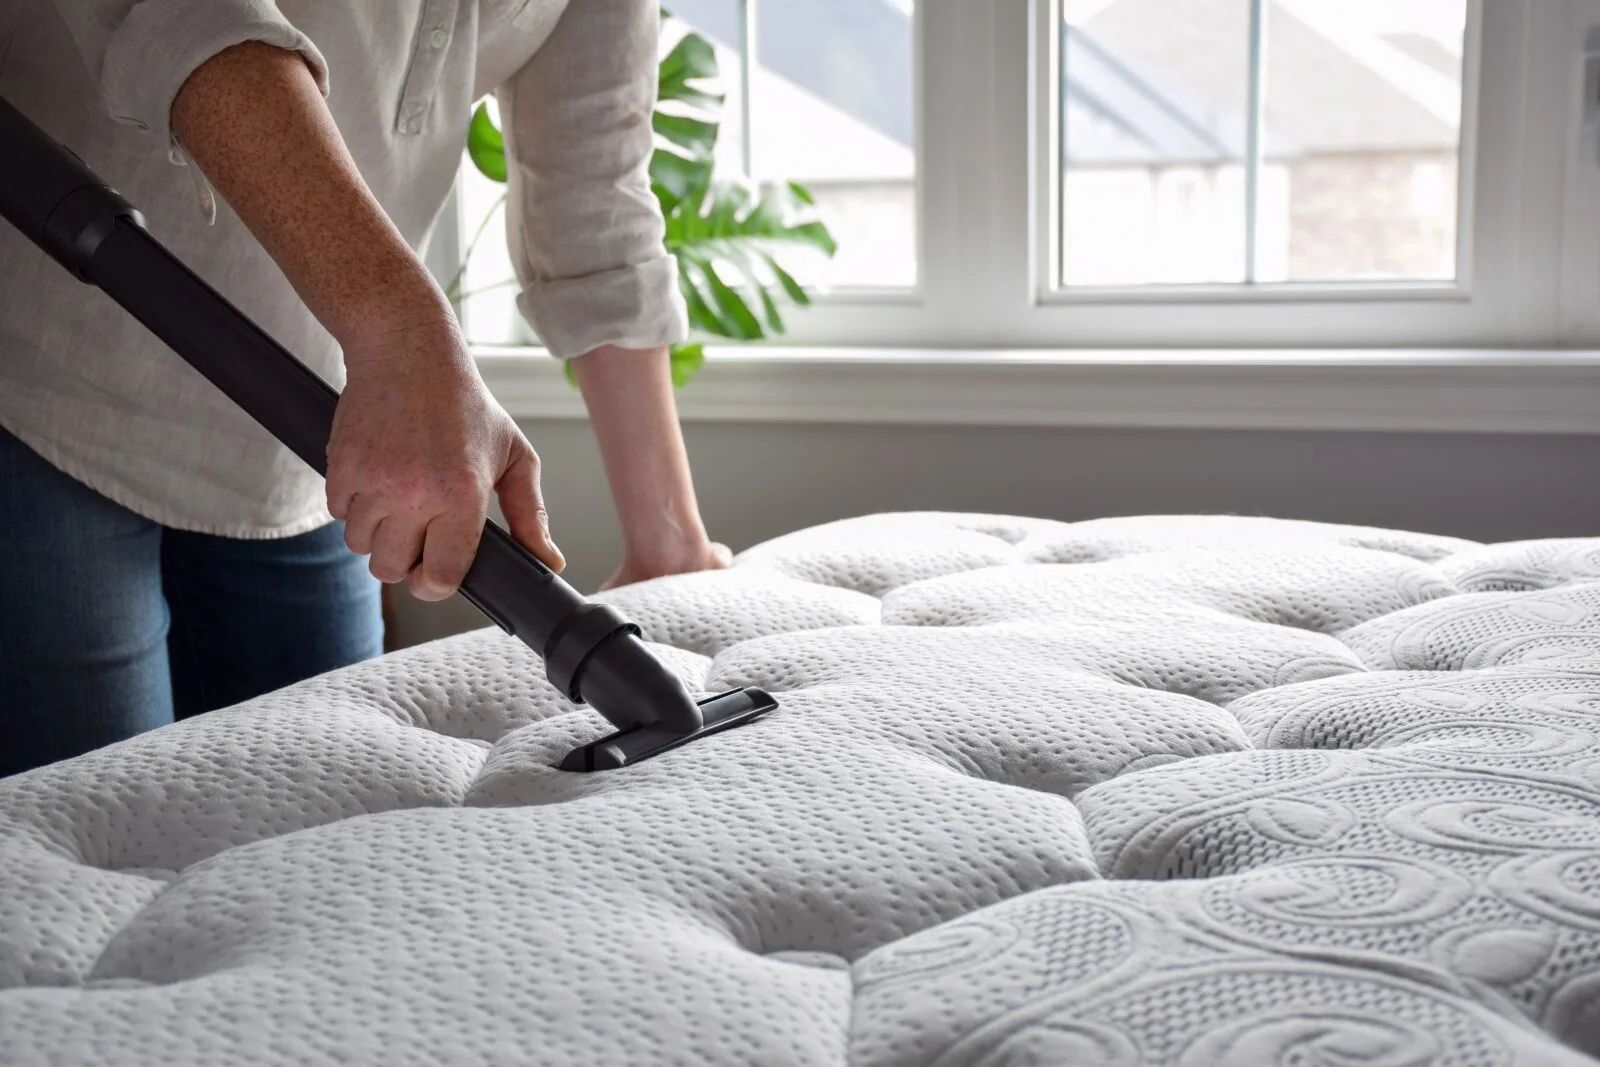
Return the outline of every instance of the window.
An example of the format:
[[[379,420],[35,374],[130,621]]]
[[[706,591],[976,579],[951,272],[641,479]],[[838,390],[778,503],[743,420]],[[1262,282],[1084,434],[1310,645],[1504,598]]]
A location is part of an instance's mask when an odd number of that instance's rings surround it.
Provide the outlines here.
[[[729,99],[717,164],[727,173],[800,181],[812,190],[840,245],[834,260],[799,273],[819,293],[815,305],[789,316],[788,345],[903,349],[1564,347],[1600,340],[1600,74],[1600,0],[917,0],[668,0],[672,33],[692,28],[715,42]],[[510,298],[486,295],[470,314],[511,329]],[[462,187],[464,236],[476,226],[474,193],[469,175]]]
[[[733,97],[745,103],[730,117],[735,151],[749,145],[740,170],[753,181],[798,181],[812,194],[840,245],[832,262],[803,265],[811,281],[839,289],[906,289],[916,284],[913,26],[915,11],[909,0],[690,0],[670,3],[673,17],[717,42],[740,82]]]
[[[1219,283],[1453,281],[1467,0],[1340,0],[1064,0],[1060,40],[1060,286]]]
[[[798,253],[785,261],[801,284],[834,295],[909,292],[917,282],[913,0],[667,0],[662,37],[663,55],[691,30],[712,43],[719,76],[707,87],[725,97],[714,157],[718,177],[761,182],[797,182],[806,189],[839,245],[833,258]],[[464,233],[478,237],[463,278],[463,317],[474,340],[493,343],[531,340],[505,284],[512,270],[499,233],[501,189],[464,164],[458,188]]]

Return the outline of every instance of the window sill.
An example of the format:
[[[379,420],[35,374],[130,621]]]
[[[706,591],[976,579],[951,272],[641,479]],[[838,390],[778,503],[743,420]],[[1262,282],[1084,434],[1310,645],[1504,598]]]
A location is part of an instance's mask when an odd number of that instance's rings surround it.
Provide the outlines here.
[[[911,350],[762,347],[708,349],[707,365],[678,395],[682,421],[1241,429],[1572,434],[1600,434],[1600,352],[1585,350]],[[485,383],[513,416],[522,419],[582,419],[585,406],[556,363],[539,349],[480,347],[474,351]]]

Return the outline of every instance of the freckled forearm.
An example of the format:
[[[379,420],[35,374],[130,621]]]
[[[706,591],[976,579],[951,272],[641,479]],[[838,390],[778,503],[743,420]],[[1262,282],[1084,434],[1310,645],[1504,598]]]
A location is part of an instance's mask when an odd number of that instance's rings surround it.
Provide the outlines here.
[[[700,547],[707,538],[693,487],[689,463],[679,426],[666,349],[638,351],[606,346],[575,360],[574,368],[602,454],[630,556],[641,561],[674,556],[686,546]]]
[[[438,323],[450,318],[451,310],[424,267],[371,194],[349,154],[309,69],[296,53],[250,42],[229,48],[206,62],[190,76],[174,101],[171,117],[174,133],[203,172],[277,264],[313,313],[345,345],[424,319]]]

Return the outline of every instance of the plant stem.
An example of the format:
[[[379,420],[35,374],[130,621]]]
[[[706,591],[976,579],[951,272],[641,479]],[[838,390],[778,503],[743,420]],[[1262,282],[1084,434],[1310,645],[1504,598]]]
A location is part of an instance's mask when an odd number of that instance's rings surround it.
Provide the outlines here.
[[[478,295],[517,284],[516,278],[511,278],[489,285],[480,287],[460,293],[457,299],[462,301]]]
[[[445,289],[447,298],[452,302],[458,302],[473,293],[462,293],[459,288],[463,280],[472,256],[490,221],[498,210],[505,204],[508,194],[502,193],[480,222],[474,234],[463,253],[461,264]]]

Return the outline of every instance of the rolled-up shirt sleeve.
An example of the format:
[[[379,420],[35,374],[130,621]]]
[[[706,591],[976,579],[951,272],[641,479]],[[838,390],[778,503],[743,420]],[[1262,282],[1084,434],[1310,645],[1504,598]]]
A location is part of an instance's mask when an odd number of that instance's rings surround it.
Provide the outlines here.
[[[518,305],[552,356],[567,360],[608,344],[644,350],[680,341],[687,335],[686,313],[678,285],[676,262],[664,247],[664,221],[649,182],[649,163],[654,147],[652,116],[657,97],[659,13],[655,0],[585,0],[569,4],[546,43],[498,92],[508,156],[508,241],[519,285]]]
[[[270,0],[88,0],[57,0],[56,7],[100,89],[102,104],[114,120],[148,130],[175,160],[181,152],[170,130],[170,113],[174,99],[192,72],[216,54],[234,45],[254,41],[301,53],[325,96],[328,91],[328,68],[324,57],[310,38],[290,23]]]

